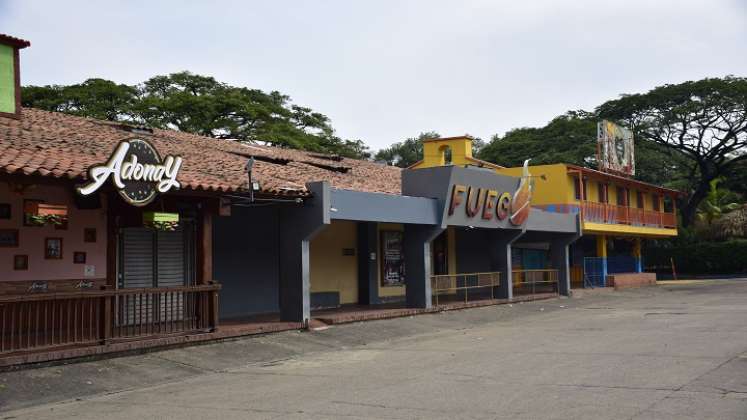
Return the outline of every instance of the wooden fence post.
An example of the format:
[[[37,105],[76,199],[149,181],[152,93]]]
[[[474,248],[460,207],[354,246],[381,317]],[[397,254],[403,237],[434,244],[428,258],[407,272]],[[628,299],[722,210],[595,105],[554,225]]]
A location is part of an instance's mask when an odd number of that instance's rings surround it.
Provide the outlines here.
[[[102,310],[103,312],[101,318],[102,325],[101,332],[101,344],[107,344],[111,340],[113,323],[112,310],[113,309],[112,300],[116,297],[112,295],[106,295],[102,297],[103,301]],[[103,286],[101,290],[106,290],[108,286]]]

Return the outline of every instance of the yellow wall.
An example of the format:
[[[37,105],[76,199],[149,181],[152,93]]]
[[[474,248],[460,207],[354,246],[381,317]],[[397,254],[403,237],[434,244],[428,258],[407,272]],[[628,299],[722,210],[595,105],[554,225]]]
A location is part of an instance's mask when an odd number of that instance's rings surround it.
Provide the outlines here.
[[[579,204],[579,200],[575,198],[575,191],[574,184],[578,182],[577,174],[568,174],[568,167],[564,164],[554,164],[552,165],[544,165],[530,166],[530,171],[533,178],[533,188],[532,205],[538,206],[564,204]],[[677,229],[671,229],[632,226],[621,224],[608,224],[584,222],[583,230],[592,233],[607,233],[619,235],[642,236],[677,236]],[[588,178],[586,184],[586,190],[584,200],[592,202],[599,202],[599,179]],[[617,205],[617,185],[611,181],[604,181],[608,186],[608,204]],[[651,191],[643,191],[644,199],[644,210],[653,211],[652,196]],[[514,176],[521,176],[522,168],[516,167],[495,170],[499,173]],[[631,187],[629,207],[637,208],[636,189]],[[663,199],[659,197],[659,210],[664,211]],[[546,179],[541,179],[542,174]]]
[[[356,249],[357,239],[356,222],[334,221],[329,225],[310,242],[310,282],[311,292],[339,292],[341,304],[358,303],[358,286],[357,255],[347,256],[343,255],[343,248],[349,248]]]
[[[468,137],[450,137],[452,138],[435,139],[431,139],[423,141],[423,159],[412,168],[425,168],[445,165],[445,150],[451,149],[451,165],[467,165],[472,163],[472,139]]]
[[[343,248],[356,248],[357,242],[357,231],[355,222],[341,221],[334,221],[311,241],[310,248],[310,257],[311,261],[310,272],[311,292],[339,292],[341,304],[358,303],[358,283],[357,256],[343,256]],[[381,257],[380,232],[384,230],[393,230],[404,231],[403,224],[389,224],[383,223],[378,225],[377,242],[377,281],[378,293],[380,297],[389,297],[404,296],[406,291],[405,286],[381,287]],[[448,256],[449,274],[456,274],[456,252],[454,229],[450,227],[447,231]]]
[[[544,165],[530,166],[530,172],[533,177],[533,188],[532,205],[563,204],[571,203],[574,198],[573,178],[567,174],[567,168],[565,164],[553,164],[551,165]],[[512,176],[520,177],[522,174],[522,167],[517,167],[513,168],[496,169],[496,173]],[[543,174],[546,179],[541,179]]]

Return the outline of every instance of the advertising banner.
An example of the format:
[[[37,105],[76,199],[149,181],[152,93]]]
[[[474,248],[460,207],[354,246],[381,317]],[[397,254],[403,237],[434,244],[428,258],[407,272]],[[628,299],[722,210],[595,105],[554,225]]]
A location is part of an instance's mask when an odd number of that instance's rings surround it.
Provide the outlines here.
[[[405,285],[405,265],[404,256],[403,231],[381,231],[382,260],[382,268],[381,287],[400,286]]]
[[[629,130],[625,128],[608,121],[604,120],[598,123],[598,153],[599,169],[605,171],[618,173],[631,176],[635,174],[634,149],[634,142],[633,133]]]

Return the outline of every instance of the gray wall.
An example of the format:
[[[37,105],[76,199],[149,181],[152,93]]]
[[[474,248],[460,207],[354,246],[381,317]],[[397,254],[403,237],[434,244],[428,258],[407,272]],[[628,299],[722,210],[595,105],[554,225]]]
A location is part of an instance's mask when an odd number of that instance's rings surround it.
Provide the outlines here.
[[[231,217],[216,216],[214,220],[213,233],[213,278],[222,284],[219,298],[220,318],[238,317],[258,313],[279,312],[278,237],[278,213],[274,207],[257,207],[251,208],[233,207]]]
[[[483,229],[456,229],[455,230],[455,244],[457,260],[456,273],[492,272],[491,261],[489,257],[489,248],[496,245],[490,241],[489,230]]]

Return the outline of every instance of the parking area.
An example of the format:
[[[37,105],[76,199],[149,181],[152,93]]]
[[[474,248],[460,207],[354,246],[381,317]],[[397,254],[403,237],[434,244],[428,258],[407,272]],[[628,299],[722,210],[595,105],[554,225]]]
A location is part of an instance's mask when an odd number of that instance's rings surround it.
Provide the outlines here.
[[[218,417],[222,419],[271,418],[333,418],[626,419],[747,419],[747,281],[734,280],[677,283],[609,293],[586,293],[582,298],[563,298],[334,326],[323,331],[282,333],[121,358],[0,373],[0,399],[4,418],[29,419],[171,418],[180,419]]]

